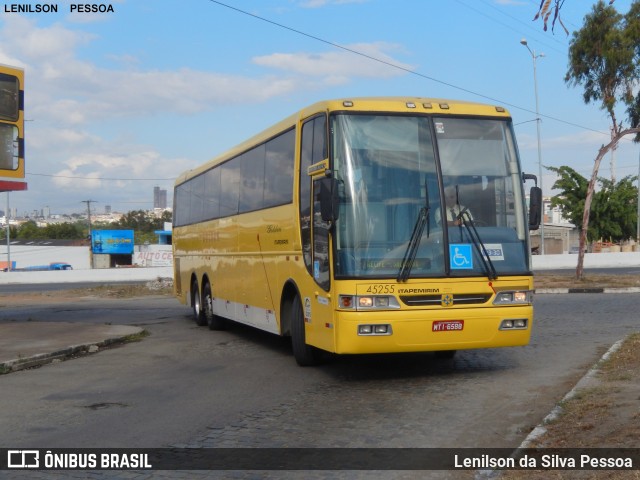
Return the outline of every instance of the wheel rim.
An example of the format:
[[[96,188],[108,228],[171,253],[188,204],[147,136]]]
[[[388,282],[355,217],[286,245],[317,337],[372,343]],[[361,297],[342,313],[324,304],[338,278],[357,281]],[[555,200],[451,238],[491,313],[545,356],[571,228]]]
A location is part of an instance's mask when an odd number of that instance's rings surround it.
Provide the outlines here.
[[[199,316],[201,312],[201,309],[200,296],[196,286],[194,284],[194,287],[192,287],[193,291],[193,300],[194,298],[193,304],[194,312],[196,316]]]

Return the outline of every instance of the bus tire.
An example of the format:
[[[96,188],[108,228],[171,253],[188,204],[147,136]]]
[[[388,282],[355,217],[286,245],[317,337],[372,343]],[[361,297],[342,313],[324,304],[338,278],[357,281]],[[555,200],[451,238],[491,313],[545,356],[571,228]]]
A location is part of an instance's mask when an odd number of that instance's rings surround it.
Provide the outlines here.
[[[203,288],[202,303],[202,308],[206,322],[210,330],[223,330],[225,327],[225,323],[223,318],[219,316],[214,314],[213,309],[212,300],[211,285],[207,282]]]
[[[307,344],[305,337],[305,327],[304,316],[301,302],[299,296],[296,295],[292,303],[291,314],[291,332],[292,346],[294,357],[299,366],[313,366],[321,363],[321,352],[316,348]]]
[[[191,300],[193,311],[195,321],[198,326],[203,326],[207,324],[207,321],[203,311],[202,305],[201,296],[199,289],[197,280],[193,279],[191,286]]]

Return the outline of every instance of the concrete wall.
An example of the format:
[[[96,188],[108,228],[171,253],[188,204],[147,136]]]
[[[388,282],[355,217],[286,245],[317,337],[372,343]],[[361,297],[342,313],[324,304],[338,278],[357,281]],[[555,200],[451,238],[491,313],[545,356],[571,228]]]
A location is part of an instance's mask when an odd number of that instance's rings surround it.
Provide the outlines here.
[[[160,267],[134,268],[95,269],[54,271],[20,272],[0,272],[0,290],[2,285],[15,284],[38,283],[62,283],[91,282],[102,283],[125,282],[129,281],[134,282],[143,282],[155,280],[159,278],[173,278],[173,272],[171,267]]]
[[[38,247],[19,247],[11,248],[11,260],[16,261],[19,268],[34,265],[45,265],[52,262],[63,261],[71,264],[75,270],[28,272],[0,272],[0,284],[27,283],[94,282],[143,281],[153,280],[159,277],[173,278],[172,266],[154,266],[107,269],[90,269],[88,247]],[[619,253],[590,253],[585,255],[585,268],[640,267],[640,252],[623,252]],[[556,255],[532,256],[534,270],[575,269],[577,264],[578,256],[574,254],[560,254]],[[148,264],[152,264],[157,252],[160,263],[166,263],[166,249],[149,249],[147,253]],[[0,259],[6,260],[6,244],[0,251]]]
[[[65,246],[51,246],[35,245],[31,246],[23,245],[18,246],[10,246],[9,250],[11,261],[16,263],[16,268],[23,268],[31,266],[43,265],[47,265],[53,262],[62,262],[69,263],[75,269],[81,270],[90,268],[90,250],[88,246],[79,246],[75,247]],[[0,245],[0,260],[7,261],[7,244]]]
[[[585,253],[584,268],[605,268],[628,267],[640,267],[640,252],[619,252],[617,253]],[[578,261],[578,254],[545,255],[532,255],[533,266],[533,270],[575,269]]]
[[[173,266],[172,245],[153,245],[136,245],[134,248],[134,253],[132,259],[132,263],[135,265],[145,267],[169,267]]]

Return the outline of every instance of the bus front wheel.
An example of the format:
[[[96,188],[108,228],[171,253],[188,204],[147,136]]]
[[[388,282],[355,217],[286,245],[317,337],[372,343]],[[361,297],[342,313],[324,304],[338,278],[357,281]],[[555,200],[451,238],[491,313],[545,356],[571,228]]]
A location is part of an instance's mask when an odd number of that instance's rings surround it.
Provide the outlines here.
[[[191,285],[191,302],[194,316],[197,326],[203,326],[207,324],[207,320],[204,313],[202,306],[201,295],[199,289],[197,280],[194,279]]]
[[[320,350],[306,343],[304,316],[300,299],[297,295],[293,301],[291,311],[291,331],[292,347],[295,360],[301,366],[312,366],[320,364],[322,354]]]

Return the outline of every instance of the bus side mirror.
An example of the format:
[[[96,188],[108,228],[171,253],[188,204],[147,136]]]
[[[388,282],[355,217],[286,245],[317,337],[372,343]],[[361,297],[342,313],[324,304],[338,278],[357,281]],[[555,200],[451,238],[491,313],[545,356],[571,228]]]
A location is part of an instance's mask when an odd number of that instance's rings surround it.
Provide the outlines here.
[[[339,214],[338,205],[339,207],[338,194],[338,188],[336,179],[332,177],[325,177],[318,180],[320,189],[319,196],[321,217],[323,221],[334,223],[338,218]]]
[[[530,189],[529,216],[529,230],[537,230],[539,227],[542,220],[542,191],[540,187],[535,186]]]

